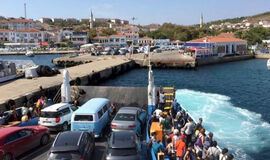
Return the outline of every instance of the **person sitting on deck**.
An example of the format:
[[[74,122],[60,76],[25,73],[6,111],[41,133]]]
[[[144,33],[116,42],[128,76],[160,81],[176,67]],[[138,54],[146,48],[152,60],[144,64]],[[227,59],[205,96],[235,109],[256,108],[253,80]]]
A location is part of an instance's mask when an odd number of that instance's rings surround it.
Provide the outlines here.
[[[227,157],[227,160],[233,160],[234,156],[231,154],[230,153]]]
[[[27,112],[29,111],[24,110],[22,113],[23,117],[22,115],[21,122],[24,122],[28,121],[29,118],[28,117]]]
[[[186,145],[184,141],[184,139],[179,139],[181,140],[177,140],[175,144],[176,152],[176,158],[177,156],[176,160],[180,160],[181,159],[183,154],[186,149]]]

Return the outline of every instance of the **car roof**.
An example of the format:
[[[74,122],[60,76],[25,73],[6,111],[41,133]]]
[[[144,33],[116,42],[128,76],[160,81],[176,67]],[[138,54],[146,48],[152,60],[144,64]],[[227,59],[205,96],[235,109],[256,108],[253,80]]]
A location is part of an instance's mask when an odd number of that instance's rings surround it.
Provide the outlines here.
[[[119,109],[118,113],[131,113],[136,114],[139,109],[140,111],[140,108],[134,107],[123,107]]]
[[[84,132],[82,131],[65,131],[67,132],[62,132],[58,134],[56,139],[55,140],[53,144],[53,147],[59,147],[70,146],[68,147],[73,146],[77,146],[79,145],[79,141]]]
[[[43,109],[40,111],[43,111],[56,112],[60,109],[59,108],[71,105],[68,103],[56,103],[58,104],[54,104]]]
[[[136,147],[136,139],[135,141],[136,133],[133,131],[119,131],[115,132],[112,132],[111,135],[109,142],[109,147],[114,148],[132,148]]]
[[[74,112],[74,114],[78,114],[91,113],[95,113],[102,107],[109,102],[109,99],[105,98],[94,98],[88,101],[80,107]]]
[[[44,128],[46,127],[36,126],[28,126],[26,127],[11,127],[1,128],[0,131],[1,135],[0,133],[0,139],[4,138],[5,137],[10,134],[23,129],[35,129]]]

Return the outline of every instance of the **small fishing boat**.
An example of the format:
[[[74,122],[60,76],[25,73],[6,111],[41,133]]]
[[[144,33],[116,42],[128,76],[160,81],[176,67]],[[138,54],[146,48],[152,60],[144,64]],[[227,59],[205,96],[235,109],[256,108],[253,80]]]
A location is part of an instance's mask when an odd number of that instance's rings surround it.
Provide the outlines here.
[[[35,55],[33,51],[29,50],[28,49],[25,55],[29,57],[34,57]]]

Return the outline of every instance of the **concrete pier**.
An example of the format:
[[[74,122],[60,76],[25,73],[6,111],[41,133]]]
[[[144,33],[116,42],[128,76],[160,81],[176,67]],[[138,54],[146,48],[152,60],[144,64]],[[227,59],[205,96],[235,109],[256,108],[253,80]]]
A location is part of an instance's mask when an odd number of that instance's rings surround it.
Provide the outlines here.
[[[255,54],[255,58],[260,59],[270,59],[270,54]]]
[[[25,100],[34,95],[39,95],[40,92],[39,87],[40,85],[49,92],[53,95],[58,91],[61,85],[62,81],[62,74],[58,74],[58,75],[50,77],[40,77],[33,79],[20,79],[4,84],[0,86],[0,110],[5,110],[5,104],[7,100],[11,99],[15,100],[17,106],[21,106]],[[66,69],[69,71],[71,79],[71,84],[83,85],[96,84],[101,81],[107,79],[112,76],[122,73],[136,66],[136,64],[132,61],[120,59],[107,59],[105,60],[95,61],[91,63],[88,63],[68,68]]]

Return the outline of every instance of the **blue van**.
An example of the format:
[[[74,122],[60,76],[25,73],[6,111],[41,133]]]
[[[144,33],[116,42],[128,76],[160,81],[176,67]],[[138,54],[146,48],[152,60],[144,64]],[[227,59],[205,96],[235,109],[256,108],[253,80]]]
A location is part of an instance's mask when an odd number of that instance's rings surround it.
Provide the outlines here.
[[[74,112],[73,113],[71,119],[71,131],[87,131],[94,132],[95,138],[102,136],[103,130],[110,120],[110,115],[111,107],[109,99],[103,98],[93,98],[82,105],[79,109]]]

